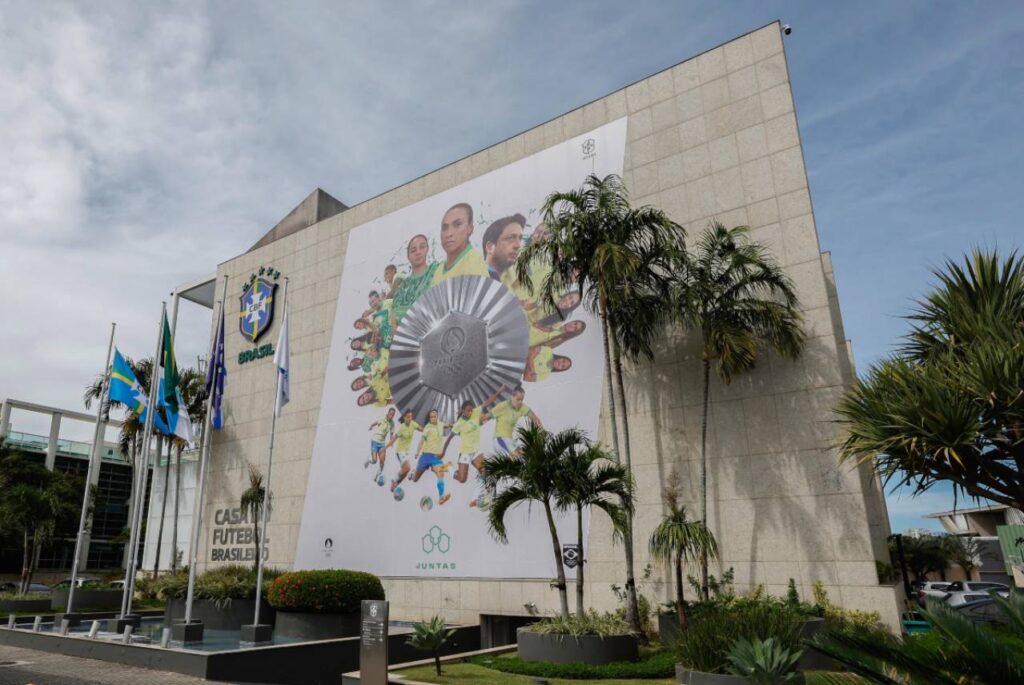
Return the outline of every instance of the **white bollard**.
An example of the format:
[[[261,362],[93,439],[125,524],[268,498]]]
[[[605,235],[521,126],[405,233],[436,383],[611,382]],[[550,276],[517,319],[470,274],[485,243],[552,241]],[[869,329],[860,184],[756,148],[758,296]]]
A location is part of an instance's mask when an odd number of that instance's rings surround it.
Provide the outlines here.
[[[7,627],[12,630],[16,629],[16,618],[14,614],[9,614],[8,619]]]
[[[62,618],[60,626],[60,634],[66,636],[70,629],[70,622],[67,618]]]
[[[101,622],[97,620],[93,620],[92,624],[88,633],[88,637],[95,639],[101,627]]]
[[[40,632],[41,628],[42,620],[42,616],[35,616],[32,629],[33,632]]]
[[[172,632],[170,628],[163,628],[160,644],[162,648],[167,648],[171,640],[171,634]]]
[[[123,638],[123,644],[131,644],[131,637],[133,630],[133,626],[129,624],[124,627]]]

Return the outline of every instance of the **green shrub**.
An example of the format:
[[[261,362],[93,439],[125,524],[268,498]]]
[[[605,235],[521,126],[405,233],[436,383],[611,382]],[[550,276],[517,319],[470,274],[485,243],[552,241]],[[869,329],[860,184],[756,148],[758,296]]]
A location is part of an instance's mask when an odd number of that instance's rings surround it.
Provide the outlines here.
[[[587,635],[605,636],[630,635],[632,631],[628,623],[618,615],[606,613],[602,614],[592,610],[582,616],[571,614],[565,617],[560,616],[548,617],[526,627],[527,631],[543,634],[550,634],[569,635],[575,637]]]
[[[514,656],[483,656],[471,657],[467,662],[504,672],[541,678],[558,678],[584,680],[617,679],[662,679],[673,675],[677,659],[673,652],[666,650],[642,652],[639,662],[619,662],[598,666],[579,663],[560,663],[524,661]]]
[[[228,565],[211,569],[197,576],[194,595],[195,599],[212,601],[224,604],[236,599],[255,599],[256,573],[252,566]],[[136,594],[145,599],[185,599],[187,595],[188,577],[187,571],[179,571],[178,573],[163,575],[155,579],[149,578],[139,579],[136,584]],[[264,568],[264,594],[266,594],[272,581],[282,573],[274,568]]]
[[[321,613],[359,613],[362,600],[383,600],[386,594],[378,577],[369,573],[346,570],[312,570],[285,573],[276,578],[269,586],[267,593],[267,601],[274,608],[286,611]]]
[[[797,663],[802,655],[802,650],[785,648],[773,638],[762,640],[755,638],[751,640],[741,637],[734,644],[728,655],[729,664],[727,668],[730,673],[744,677],[758,685],[777,685],[793,681],[798,677],[795,671]]]
[[[771,598],[775,601],[761,600],[757,602],[733,603],[728,606],[707,606],[692,616],[687,629],[681,636],[678,645],[680,662],[690,669],[712,673],[724,673],[728,662],[728,655],[736,640],[740,638],[765,640],[772,637],[783,649],[797,649],[800,644],[800,633],[803,617],[786,606],[783,601]]]

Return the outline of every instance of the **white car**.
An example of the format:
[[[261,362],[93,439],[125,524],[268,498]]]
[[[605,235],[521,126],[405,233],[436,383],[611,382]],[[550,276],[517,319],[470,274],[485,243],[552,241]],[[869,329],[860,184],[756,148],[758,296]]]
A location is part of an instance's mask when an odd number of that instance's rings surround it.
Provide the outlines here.
[[[949,584],[945,591],[950,592],[978,592],[987,593],[993,590],[1001,592],[1008,592],[1011,588],[1005,584],[1001,583],[982,581],[956,581]]]
[[[1008,590],[999,590],[994,588],[989,591],[961,591],[948,592],[944,598],[945,603],[952,607],[959,607],[965,604],[982,600],[990,599],[989,592],[994,591],[1000,596],[1004,598],[1008,597]]]
[[[916,588],[916,595],[918,602],[921,606],[925,606],[926,602],[932,599],[943,599],[948,592],[949,582],[930,581],[926,581],[919,584]]]

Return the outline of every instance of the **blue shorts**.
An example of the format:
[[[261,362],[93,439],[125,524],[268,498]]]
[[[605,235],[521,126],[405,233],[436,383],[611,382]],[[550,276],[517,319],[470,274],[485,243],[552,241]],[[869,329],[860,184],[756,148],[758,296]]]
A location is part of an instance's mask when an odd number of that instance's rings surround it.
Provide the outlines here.
[[[513,450],[507,443],[505,438],[495,436],[493,440],[493,448],[495,453],[511,454]]]
[[[421,453],[418,460],[417,467],[417,472],[421,472],[434,467],[442,465],[443,462],[437,454],[429,453]]]
[[[385,449],[385,444],[375,441],[371,441],[371,453],[376,454],[381,450]]]

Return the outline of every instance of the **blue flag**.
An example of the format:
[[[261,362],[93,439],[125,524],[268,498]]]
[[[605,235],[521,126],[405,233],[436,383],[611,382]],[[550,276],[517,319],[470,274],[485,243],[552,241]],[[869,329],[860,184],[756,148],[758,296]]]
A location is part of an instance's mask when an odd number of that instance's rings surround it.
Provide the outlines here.
[[[225,320],[223,302],[215,338],[212,346],[207,370],[206,385],[206,390],[211,399],[211,424],[214,429],[221,429],[223,425],[222,402],[227,373],[225,362],[224,339]]]
[[[145,424],[148,401],[148,395],[146,389],[142,387],[131,367],[118,350],[115,350],[114,362],[111,369],[111,375],[108,394],[110,401],[120,403],[130,411],[138,415],[139,422]],[[172,433],[158,413],[154,417],[154,427],[164,433]]]

